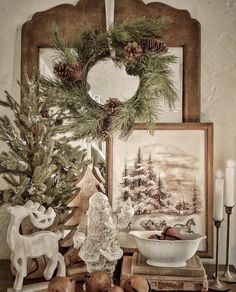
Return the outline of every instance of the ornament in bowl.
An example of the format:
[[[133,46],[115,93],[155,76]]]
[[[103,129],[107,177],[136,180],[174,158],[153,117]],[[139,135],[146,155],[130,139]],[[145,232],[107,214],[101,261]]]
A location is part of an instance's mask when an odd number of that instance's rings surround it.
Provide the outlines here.
[[[167,238],[163,238],[163,233],[156,231],[132,231],[128,233],[133,236],[134,236],[136,244],[140,253],[147,259],[147,264],[154,266],[165,267],[182,267],[186,266],[186,261],[194,255],[198,249],[200,243],[206,236],[202,234],[192,233],[179,232],[179,237],[174,240],[168,236]]]

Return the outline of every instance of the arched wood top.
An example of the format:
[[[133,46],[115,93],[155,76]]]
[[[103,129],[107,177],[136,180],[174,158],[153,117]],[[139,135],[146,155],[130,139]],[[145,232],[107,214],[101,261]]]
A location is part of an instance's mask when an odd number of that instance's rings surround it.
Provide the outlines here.
[[[169,47],[183,47],[184,56],[183,81],[183,121],[196,122],[200,121],[200,26],[199,22],[191,18],[189,11],[177,9],[163,3],[157,2],[146,4],[139,0],[115,0],[115,20],[133,17],[145,16],[149,18],[166,16],[171,17],[172,22],[168,27],[163,30],[163,40]],[[86,25],[93,27],[105,27],[105,0],[80,0],[77,5],[64,4],[56,6],[48,10],[35,13],[30,21],[26,22],[22,28],[22,67],[22,82],[24,85],[24,78],[23,69],[26,63],[29,76],[38,68],[39,47],[51,47],[51,35],[53,26],[56,25],[62,34],[68,38],[72,37],[79,33],[80,29]]]

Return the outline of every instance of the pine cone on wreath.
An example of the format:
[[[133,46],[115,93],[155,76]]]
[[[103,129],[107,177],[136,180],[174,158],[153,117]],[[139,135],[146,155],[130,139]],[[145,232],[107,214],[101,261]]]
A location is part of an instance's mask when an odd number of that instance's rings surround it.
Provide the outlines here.
[[[129,42],[124,48],[125,57],[131,62],[134,63],[136,62],[138,57],[140,57],[142,53],[142,49],[140,45],[136,42]]]
[[[103,137],[105,138],[109,135],[109,131],[111,127],[112,123],[112,117],[110,116],[108,116],[104,118],[101,123],[101,132]]]
[[[168,48],[166,44],[164,42],[157,40],[159,39],[153,38],[142,38],[139,43],[139,44],[144,52],[151,51],[159,53],[166,53],[168,52]]]
[[[60,62],[54,65],[53,71],[57,78],[58,78],[62,80],[76,81],[81,80],[82,72],[82,67],[80,63],[67,64]]]
[[[101,134],[104,139],[108,137],[110,128],[111,128],[112,122],[112,117],[115,113],[117,107],[121,105],[122,103],[119,99],[115,98],[109,98],[104,105],[104,109],[106,113],[106,117],[102,120],[100,125],[101,133]]]
[[[109,134],[110,134],[108,130],[103,130],[102,129],[101,134],[102,139],[106,140],[109,136]]]
[[[115,111],[117,107],[121,105],[123,103],[117,98],[109,98],[104,105],[104,108],[107,114],[110,115],[114,114]]]
[[[80,63],[75,63],[71,65],[70,64],[69,79],[72,81],[76,81],[81,80],[82,74],[82,67]]]
[[[69,67],[67,64],[61,62],[54,64],[53,72],[56,76],[58,78],[63,80],[64,79],[68,79],[69,75],[70,68]]]

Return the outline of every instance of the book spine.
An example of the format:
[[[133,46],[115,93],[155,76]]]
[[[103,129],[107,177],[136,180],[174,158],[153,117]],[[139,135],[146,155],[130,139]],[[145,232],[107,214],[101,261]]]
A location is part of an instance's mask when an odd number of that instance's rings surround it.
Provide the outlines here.
[[[161,281],[148,279],[151,289],[153,289],[157,291],[208,291],[208,283],[206,279],[204,281],[198,282],[178,281]]]

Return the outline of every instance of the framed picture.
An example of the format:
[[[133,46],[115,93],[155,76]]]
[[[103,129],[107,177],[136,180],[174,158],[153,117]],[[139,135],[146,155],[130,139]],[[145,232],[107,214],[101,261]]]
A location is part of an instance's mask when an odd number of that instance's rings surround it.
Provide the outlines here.
[[[171,124],[156,124],[154,135],[150,135],[144,124],[137,124],[129,138],[125,141],[114,135],[107,143],[107,190],[113,211],[118,212],[123,202],[130,198],[135,211],[135,214],[127,228],[120,231],[121,246],[127,251],[133,251],[136,247],[134,241],[128,232],[132,230],[161,230],[166,226],[175,226],[187,232],[205,234],[208,238],[200,244],[198,254],[203,257],[212,257],[213,253],[212,192],[213,136],[213,123],[173,123]]]

